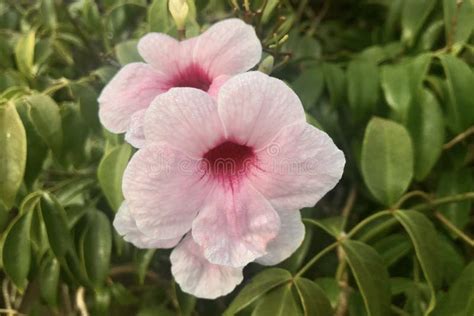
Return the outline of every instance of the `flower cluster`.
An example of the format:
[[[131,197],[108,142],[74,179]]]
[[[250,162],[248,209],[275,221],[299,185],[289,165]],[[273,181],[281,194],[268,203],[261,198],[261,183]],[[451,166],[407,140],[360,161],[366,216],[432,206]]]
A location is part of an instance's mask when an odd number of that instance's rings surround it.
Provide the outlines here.
[[[201,298],[215,298],[229,293],[243,280],[242,270],[250,261],[272,266],[289,257],[301,245],[305,232],[299,209],[313,205],[337,184],[342,174],[345,162],[344,156],[326,133],[306,123],[304,110],[298,96],[282,81],[259,72],[246,72],[257,64],[261,57],[261,45],[252,27],[237,19],[230,19],[215,24],[200,36],[179,42],[167,35],[154,33],[144,36],[137,46],[146,63],[133,63],[124,67],[104,89],[99,99],[101,121],[106,128],[117,133],[125,132],[126,140],[139,149],[129,162],[123,178],[123,191],[125,199],[114,220],[115,229],[128,241],[141,248],[174,248],[171,254],[172,273],[183,290]]]

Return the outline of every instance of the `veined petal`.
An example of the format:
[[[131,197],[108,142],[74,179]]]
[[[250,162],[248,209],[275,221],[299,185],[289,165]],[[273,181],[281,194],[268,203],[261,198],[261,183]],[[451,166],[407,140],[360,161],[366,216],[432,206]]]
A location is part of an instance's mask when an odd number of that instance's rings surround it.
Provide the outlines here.
[[[335,145],[330,137],[326,133],[306,123],[287,126],[264,148],[257,152],[258,168],[253,168],[249,180],[258,191],[264,195],[277,210],[296,210],[305,207],[312,207],[329,191],[337,184],[342,175],[345,163],[344,154]]]
[[[140,231],[139,231],[135,221],[132,216],[129,210],[127,203],[124,201],[120,207],[117,213],[114,218],[113,225],[119,234],[123,236],[124,240],[133,244],[137,247],[142,249],[151,248],[149,249],[158,248],[172,248],[177,245],[181,238],[181,237],[169,239],[158,239],[148,235],[146,235]]]
[[[172,252],[170,258],[172,266],[171,271],[176,281],[180,286],[183,291],[198,297],[208,299],[214,299],[220,296],[230,293],[243,279],[242,268],[236,268],[213,264],[208,261],[203,255],[203,249],[188,235]]]
[[[125,135],[125,140],[135,148],[141,148],[145,144],[144,127],[144,115],[147,109],[143,109],[136,112],[132,115],[129,127]]]
[[[231,75],[247,71],[257,64],[261,58],[262,51],[262,47],[253,27],[245,23],[239,19],[228,19],[217,23],[212,26],[205,32],[198,37],[194,49],[194,62],[199,64],[203,69],[207,70],[208,74],[213,78],[224,74]]]
[[[237,75],[228,80],[221,88],[218,95],[218,111],[228,136],[238,141],[254,148],[258,150],[268,144],[280,131],[284,127],[292,124],[305,122],[305,114],[301,103],[297,95],[282,81],[268,76],[260,72],[248,72],[248,73]]]
[[[275,265],[290,257],[298,248],[304,240],[305,232],[305,228],[301,218],[301,213],[297,210],[281,210],[277,211],[280,217],[281,226],[277,237],[268,244],[267,250],[267,254],[257,259],[256,262],[265,265]]]
[[[105,87],[98,99],[99,105],[99,115],[101,123],[109,130],[115,133],[121,133],[126,131],[129,126],[131,117],[136,111],[147,108],[155,97],[165,91],[164,89],[162,76],[153,70],[149,65],[142,63],[131,63],[122,68]]]
[[[219,141],[225,137],[223,127],[217,112],[217,106],[213,98],[206,93],[200,90],[191,88],[175,88],[156,98],[152,103],[145,116],[145,136],[148,142],[163,141],[193,157],[199,158]]]
[[[211,187],[200,168],[200,162],[193,159],[178,150],[165,144],[148,144],[142,148],[132,157],[124,173],[123,182],[123,192],[131,213],[136,222],[138,229],[145,234],[160,239],[170,239],[180,237],[191,229],[191,224],[202,205]]]
[[[242,183],[237,185],[231,185],[230,188],[216,187],[210,195],[193,223],[192,230],[193,239],[203,248],[204,255],[211,263],[235,267],[241,267],[267,253],[267,245],[278,234],[280,223],[278,215],[268,201],[250,185]]]

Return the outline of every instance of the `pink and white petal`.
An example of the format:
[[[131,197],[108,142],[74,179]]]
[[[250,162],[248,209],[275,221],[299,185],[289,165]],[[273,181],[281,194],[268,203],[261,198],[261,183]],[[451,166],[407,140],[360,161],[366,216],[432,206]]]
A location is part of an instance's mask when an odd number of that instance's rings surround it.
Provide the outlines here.
[[[163,74],[171,75],[175,73],[179,64],[180,50],[180,42],[168,35],[161,33],[148,33],[139,40],[138,45],[138,51],[142,58],[157,71]],[[189,55],[191,55],[193,51],[189,51]]]
[[[242,267],[236,268],[213,264],[208,261],[203,255],[203,249],[188,235],[172,252],[170,256],[172,273],[176,281],[180,286],[183,291],[200,298],[213,299],[230,293],[236,286],[242,282],[243,278]]]
[[[239,19],[228,19],[215,24],[197,38],[196,45],[194,48],[194,62],[200,65],[203,69],[207,70],[208,74],[213,78],[223,74],[232,75],[247,71],[256,65],[261,58],[262,51],[262,47],[253,27],[245,23]]]
[[[197,161],[168,145],[155,143],[151,144],[146,145],[133,156],[124,173],[122,189],[132,215],[136,222],[138,229],[145,234],[160,239],[170,239],[180,237],[189,231],[196,214],[200,210],[207,195],[211,188],[207,179],[204,175],[201,166],[202,161]]]
[[[236,267],[242,267],[267,253],[267,244],[275,238],[279,230],[280,222],[278,215],[268,201],[250,185],[242,183],[226,189],[218,187],[212,192],[193,223],[192,228],[192,234],[195,241],[203,248],[205,257],[212,263],[222,265]]]
[[[249,179],[257,190],[264,195],[277,210],[293,210],[313,206],[329,191],[338,183],[344,170],[345,160],[343,152],[339,150],[328,135],[324,132],[306,123],[286,126],[272,141],[268,146],[257,152],[258,167],[253,169]]]
[[[161,141],[165,142],[187,154],[193,157],[202,158],[203,154],[216,145],[220,141],[225,138],[224,130],[217,112],[217,106],[213,98],[203,91],[192,88],[175,88],[159,96],[153,101],[151,106],[147,111],[145,117],[145,137],[149,142]]]
[[[136,111],[147,108],[155,97],[163,92],[163,84],[162,76],[156,72],[148,65],[144,63],[131,63],[122,68],[105,87],[98,99],[99,105],[99,117],[102,124],[109,130],[115,133],[121,133],[126,131],[129,126],[131,117]]]
[[[208,90],[207,93],[216,99],[219,91],[222,86],[227,80],[231,78],[231,76],[227,75],[222,75],[220,76],[219,76],[213,80],[211,85]]]
[[[304,240],[305,232],[305,228],[301,218],[300,212],[296,210],[284,210],[278,211],[281,223],[280,230],[276,238],[269,243],[267,249],[267,254],[257,259],[256,262],[263,265],[275,265],[290,257],[299,247]]]
[[[133,244],[137,247],[144,249],[167,248],[172,248],[178,244],[182,237],[177,238],[167,239],[157,239],[149,236],[139,231],[135,221],[132,216],[129,210],[127,203],[124,201],[120,207],[117,213],[114,218],[113,225],[119,234],[123,236],[124,240]]]
[[[229,137],[253,147],[257,150],[268,144],[280,131],[285,126],[292,124],[305,122],[305,114],[301,102],[298,97],[284,82],[257,71],[237,75],[228,80],[221,88],[218,95],[218,110],[224,126]]]
[[[144,127],[143,128],[144,122],[144,116],[147,109],[143,109],[136,112],[132,115],[129,127],[125,135],[125,140],[135,148],[140,148],[144,146],[145,142]]]

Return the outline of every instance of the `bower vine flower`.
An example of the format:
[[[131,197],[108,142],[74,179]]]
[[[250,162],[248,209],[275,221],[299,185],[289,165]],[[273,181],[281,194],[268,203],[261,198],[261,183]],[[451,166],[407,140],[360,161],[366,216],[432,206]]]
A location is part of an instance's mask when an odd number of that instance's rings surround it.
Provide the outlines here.
[[[126,132],[126,140],[134,146],[139,148],[143,143],[143,114],[155,97],[175,87],[187,87],[200,89],[214,96],[218,89],[230,76],[247,71],[257,64],[261,57],[262,49],[260,42],[255,33],[253,27],[238,19],[228,19],[213,25],[205,32],[199,36],[182,41],[177,40],[165,34],[159,33],[150,33],[141,38],[138,44],[138,50],[145,62],[138,62],[129,64],[122,68],[103,90],[99,98],[99,114],[102,124],[110,131],[116,133]]]
[[[307,123],[302,105],[296,94],[283,82],[259,72],[249,72],[234,76],[224,83],[215,98],[197,88],[175,88],[155,98],[145,114],[144,125],[145,143],[132,158],[124,174],[123,189],[125,200],[114,221],[115,228],[127,240],[142,248],[174,248],[171,254],[172,272],[176,280],[184,291],[203,298],[213,298],[230,293],[242,280],[242,268],[253,261],[266,265],[276,264],[290,256],[301,245],[305,232],[299,209],[313,205],[337,184],[342,174],[345,162],[344,156],[327,134]]]

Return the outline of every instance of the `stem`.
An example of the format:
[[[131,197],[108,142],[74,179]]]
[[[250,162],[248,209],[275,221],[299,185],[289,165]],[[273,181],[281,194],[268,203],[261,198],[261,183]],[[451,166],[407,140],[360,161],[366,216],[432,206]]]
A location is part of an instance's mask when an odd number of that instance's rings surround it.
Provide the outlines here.
[[[326,254],[328,253],[338,246],[338,242],[334,242],[325,248],[317,254],[304,266],[298,271],[294,278],[296,278],[300,277],[315,263]]]
[[[360,222],[347,234],[347,238],[351,238],[353,236],[359,231],[366,225],[372,221],[379,218],[387,215],[391,215],[391,211],[389,210],[382,210],[366,218]]]
[[[444,215],[437,211],[435,213],[435,217],[442,223],[450,230],[455,234],[462,239],[472,247],[474,247],[474,240],[472,239],[455,226],[452,222],[447,219]]]
[[[383,232],[384,232],[393,226],[394,226],[399,223],[398,222],[395,218],[390,218],[384,222],[379,225],[378,225],[359,238],[360,241],[365,242],[366,242]]]
[[[411,208],[411,209],[420,211],[432,209],[444,204],[459,202],[467,200],[474,200],[474,192],[465,192],[467,193],[463,193],[449,196],[441,198],[431,200],[431,201],[432,202],[419,204],[412,207]]]
[[[418,190],[414,191],[409,192],[400,198],[400,199],[391,209],[395,210],[400,209],[400,208],[403,204],[405,202],[409,199],[416,196],[422,197],[424,199],[428,202],[432,202],[432,198],[426,193],[422,191]]]
[[[461,142],[470,136],[474,134],[474,126],[472,126],[460,134],[459,134],[447,143],[443,145],[443,150],[447,150],[451,148],[457,144]]]
[[[344,230],[346,226],[349,217],[355,203],[357,196],[357,191],[355,186],[353,186],[349,194],[343,209],[342,212],[343,221],[342,226],[342,230]]]

